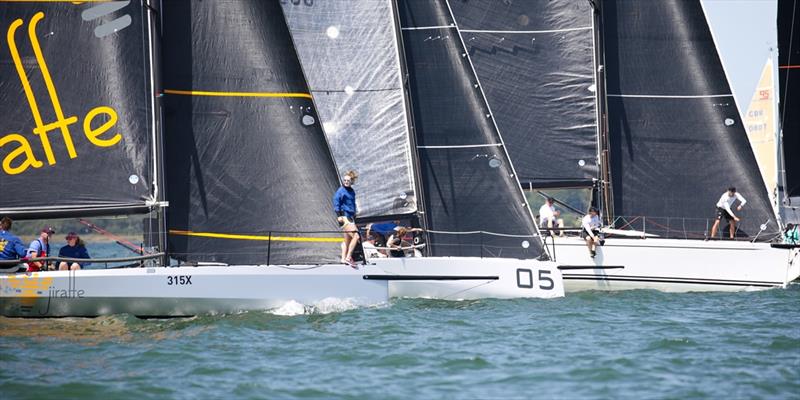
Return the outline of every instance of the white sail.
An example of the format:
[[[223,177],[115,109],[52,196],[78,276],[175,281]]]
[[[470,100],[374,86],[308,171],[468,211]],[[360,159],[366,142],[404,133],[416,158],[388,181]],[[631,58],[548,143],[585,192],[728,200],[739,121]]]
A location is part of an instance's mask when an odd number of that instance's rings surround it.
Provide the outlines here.
[[[283,2],[284,12],[321,120],[338,168],[342,174],[348,170],[357,170],[360,175],[357,187],[359,217],[413,213],[417,210],[409,139],[407,114],[403,92],[398,46],[391,2],[387,0],[361,0],[356,1],[300,2]]]

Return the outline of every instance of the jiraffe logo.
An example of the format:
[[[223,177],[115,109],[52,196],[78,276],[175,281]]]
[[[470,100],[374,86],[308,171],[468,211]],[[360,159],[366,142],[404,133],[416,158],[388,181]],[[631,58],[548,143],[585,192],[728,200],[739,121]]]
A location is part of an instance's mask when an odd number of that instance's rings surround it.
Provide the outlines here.
[[[32,130],[33,134],[39,138],[38,143],[16,132],[0,136],[0,148],[11,146],[12,148],[1,162],[4,174],[13,175],[24,173],[30,168],[41,168],[45,164],[35,156],[32,145],[39,144],[45,155],[48,165],[52,166],[56,164],[57,158],[53,151],[49,134],[54,131],[59,132],[70,160],[78,157],[73,141],[73,135],[69,127],[79,121],[76,115],[65,116],[59,99],[58,92],[54,84],[36,33],[36,26],[45,16],[43,12],[38,12],[30,20],[27,31],[33,52],[55,115],[55,121],[45,123],[43,119],[17,46],[17,30],[25,24],[21,18],[12,22],[7,31],[8,50],[11,56],[36,126]],[[122,137],[119,133],[111,132],[118,120],[117,112],[109,106],[98,106],[87,112],[82,121],[83,134],[88,142],[99,147],[110,147],[119,143]]]
[[[36,302],[37,298],[42,297],[50,296],[49,289],[53,282],[53,277],[40,277],[36,272],[29,275],[8,276],[7,281],[8,287],[11,292],[10,294],[15,297],[21,297],[20,306],[25,307],[30,307]]]

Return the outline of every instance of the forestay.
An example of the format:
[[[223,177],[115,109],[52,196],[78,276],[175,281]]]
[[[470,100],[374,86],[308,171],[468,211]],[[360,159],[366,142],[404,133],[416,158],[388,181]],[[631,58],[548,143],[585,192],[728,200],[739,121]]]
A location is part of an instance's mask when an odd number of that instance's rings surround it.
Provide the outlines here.
[[[341,241],[330,202],[338,183],[332,158],[320,125],[278,1],[246,0],[217,0],[200,2],[164,2],[164,83],[166,99],[166,148],[169,197],[168,222],[170,230],[169,248],[173,256],[181,260],[258,264],[336,262]]]
[[[701,238],[715,212],[715,204],[727,187],[734,186],[748,200],[739,229],[739,236],[772,238],[779,230],[768,196],[699,1],[672,0],[655,2],[612,0],[603,3],[604,36],[606,53],[610,148],[615,214],[619,216],[645,216],[648,222],[648,233],[668,235],[670,231],[689,231]],[[766,231],[759,233],[761,224],[766,224]]]
[[[592,179],[598,177],[596,88],[594,74],[593,11],[589,1],[511,1],[478,0],[450,2],[460,32],[520,180],[525,187],[566,186],[581,184],[590,185]]]
[[[0,50],[0,180],[0,215],[33,218],[55,217],[73,215],[127,213],[146,210],[154,195],[152,87],[146,10],[140,1],[121,1],[105,4],[66,2],[3,2],[0,8],[0,23],[4,37]]]
[[[400,4],[401,23],[408,69],[422,184],[425,201],[425,214],[429,235],[431,254],[439,256],[488,256],[530,258],[541,254],[541,243],[530,212],[516,178],[512,165],[479,87],[473,70],[446,1],[408,0]],[[486,235],[479,231],[499,233],[504,235]]]
[[[360,176],[356,187],[359,217],[370,217],[413,213],[417,209],[412,167],[407,118],[403,93],[397,40],[391,0],[349,1],[282,2],[285,14],[316,105],[341,176],[350,169],[358,170]]]

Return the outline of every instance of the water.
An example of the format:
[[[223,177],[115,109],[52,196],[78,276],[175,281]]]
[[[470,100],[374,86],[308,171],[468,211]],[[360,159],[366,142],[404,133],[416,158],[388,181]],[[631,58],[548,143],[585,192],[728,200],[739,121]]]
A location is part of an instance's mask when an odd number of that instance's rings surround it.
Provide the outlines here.
[[[88,319],[29,320],[0,318],[0,392],[3,398],[230,398],[642,398],[800,398],[800,284],[789,288],[756,292],[669,294],[651,291],[588,292],[553,300],[493,300],[471,301],[396,300],[383,307],[352,309],[331,304],[312,309],[291,302],[277,311],[163,320],[141,320],[125,315]]]

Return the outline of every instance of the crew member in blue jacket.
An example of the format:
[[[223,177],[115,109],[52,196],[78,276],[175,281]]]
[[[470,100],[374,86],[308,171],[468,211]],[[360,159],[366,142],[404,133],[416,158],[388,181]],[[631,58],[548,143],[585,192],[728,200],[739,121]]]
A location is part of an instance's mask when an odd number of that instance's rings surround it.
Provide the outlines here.
[[[13,260],[25,258],[27,254],[27,246],[24,245],[21,239],[9,232],[12,226],[12,220],[7,217],[3,217],[0,221],[0,260]],[[19,269],[17,266],[12,267],[13,271],[9,270],[4,272],[14,272]],[[0,266],[0,270],[6,267]]]
[[[67,241],[67,245],[60,248],[58,257],[90,259],[90,257],[84,243],[75,232],[69,232],[65,239]],[[61,261],[59,264],[59,270],[78,270],[90,264],[91,263],[84,263]]]
[[[344,242],[342,247],[341,260],[342,262],[351,266],[355,266],[352,256],[354,250],[358,242],[359,238],[357,227],[355,223],[356,207],[356,195],[352,186],[357,178],[357,172],[350,170],[342,177],[342,185],[336,192],[333,197],[333,208],[337,215],[337,220],[342,228],[344,233]]]

